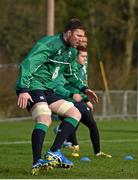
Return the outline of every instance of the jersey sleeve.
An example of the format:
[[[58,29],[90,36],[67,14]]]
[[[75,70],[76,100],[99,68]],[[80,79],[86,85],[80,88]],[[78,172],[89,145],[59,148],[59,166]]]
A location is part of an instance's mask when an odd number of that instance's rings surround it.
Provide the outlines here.
[[[75,87],[81,91],[84,92],[86,88],[87,89],[88,89],[88,85],[82,80],[78,77],[77,72],[78,74],[78,69],[77,60],[76,59],[71,63],[70,68],[71,69],[67,69],[65,76],[65,77],[69,83],[70,83]]]
[[[82,98],[84,101],[88,101],[88,100],[87,96],[79,91],[80,90],[74,87],[72,87],[72,85],[68,82],[66,80],[62,74],[62,76],[60,75],[58,79],[58,82],[55,83],[58,84],[55,88],[54,90],[56,93],[57,94],[61,96],[66,99],[67,98],[72,98],[74,94],[81,94]]]
[[[65,86],[67,82],[62,73],[56,80],[55,83],[58,84],[54,90],[56,93],[56,94],[60,95],[65,98],[72,97],[73,95],[73,93],[69,90],[65,88]]]
[[[21,92],[27,92],[30,85],[30,81],[33,77],[33,73],[41,66],[42,66],[43,63],[47,61],[49,56],[50,56],[51,50],[50,46],[44,45],[46,44],[38,43],[31,49],[31,50],[27,56],[20,65],[19,77],[18,82],[18,87],[19,87]]]

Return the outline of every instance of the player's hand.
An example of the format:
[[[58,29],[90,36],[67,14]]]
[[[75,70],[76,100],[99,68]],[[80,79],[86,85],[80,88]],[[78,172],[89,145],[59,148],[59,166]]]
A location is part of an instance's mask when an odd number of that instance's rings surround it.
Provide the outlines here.
[[[74,93],[73,98],[76,102],[80,102],[82,100],[82,96],[79,94],[75,94]]]
[[[90,89],[86,89],[85,93],[89,99],[91,99],[94,103],[98,103],[98,96]]]
[[[29,93],[28,92],[26,93],[21,93],[19,94],[17,104],[20,108],[24,109],[28,106],[27,105],[28,100],[32,101],[33,103],[33,101]]]
[[[89,101],[88,100],[87,105],[91,110],[92,112],[94,109],[93,104]]]

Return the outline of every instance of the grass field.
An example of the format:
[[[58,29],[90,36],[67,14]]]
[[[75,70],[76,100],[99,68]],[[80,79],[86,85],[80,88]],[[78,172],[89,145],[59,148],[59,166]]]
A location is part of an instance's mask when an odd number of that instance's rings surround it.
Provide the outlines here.
[[[116,120],[112,121],[98,121],[97,123],[99,128],[101,139],[101,149],[105,152],[111,153],[113,157],[111,159],[103,158],[97,158],[93,156],[93,150],[90,142],[89,135],[87,128],[82,125],[81,124],[77,133],[78,138],[80,145],[80,157],[74,159],[70,155],[70,149],[61,149],[68,158],[74,162],[75,166],[69,170],[65,169],[55,168],[53,170],[40,175],[34,176],[30,176],[30,170],[32,161],[31,148],[30,138],[32,129],[34,125],[34,122],[30,120],[27,121],[3,122],[0,123],[0,179],[31,179],[35,178],[38,179],[100,179],[138,179],[138,122],[133,120],[125,121]],[[43,150],[43,154],[49,148],[53,141],[54,137],[53,128],[59,121],[54,121],[46,137],[44,146]],[[80,158],[84,156],[88,156],[91,160],[90,162],[86,162],[80,161]],[[131,155],[135,158],[132,160],[124,160],[125,155]]]

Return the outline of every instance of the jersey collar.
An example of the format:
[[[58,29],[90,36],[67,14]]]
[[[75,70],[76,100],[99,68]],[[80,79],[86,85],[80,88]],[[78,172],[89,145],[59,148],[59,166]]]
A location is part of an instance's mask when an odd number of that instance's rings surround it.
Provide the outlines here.
[[[60,36],[60,38],[61,40],[66,47],[70,47],[70,45],[64,40],[63,35],[62,33]]]

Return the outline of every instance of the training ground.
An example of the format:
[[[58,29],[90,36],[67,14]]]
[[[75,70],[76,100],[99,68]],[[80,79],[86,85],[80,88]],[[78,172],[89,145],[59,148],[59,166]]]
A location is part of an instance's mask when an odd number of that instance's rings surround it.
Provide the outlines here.
[[[30,170],[32,161],[31,146],[31,133],[35,123],[31,120],[22,121],[4,122],[0,122],[0,179],[34,179],[32,178],[40,179],[138,179],[138,169],[137,171],[138,163],[138,121],[130,119],[125,121],[121,120],[110,120],[98,121],[97,124],[99,128],[101,139],[101,150],[110,154],[113,156],[111,159],[105,158],[100,158],[94,157],[93,153],[93,149],[90,141],[88,129],[81,124],[77,132],[77,135],[80,146],[80,158],[73,158],[69,155],[71,154],[69,149],[62,149],[62,151],[68,158],[74,162],[74,167],[70,169],[55,168],[52,170],[36,176],[30,176]],[[55,136],[53,132],[53,128],[60,122],[55,120],[52,125],[49,129],[48,133],[45,139],[45,143],[43,149],[43,156],[46,149],[47,151],[51,145],[53,141]],[[80,159],[85,156],[89,157],[92,160],[89,162],[80,161]],[[135,158],[132,160],[126,160],[123,158],[127,155],[131,155]]]

